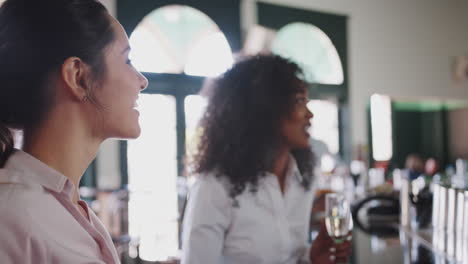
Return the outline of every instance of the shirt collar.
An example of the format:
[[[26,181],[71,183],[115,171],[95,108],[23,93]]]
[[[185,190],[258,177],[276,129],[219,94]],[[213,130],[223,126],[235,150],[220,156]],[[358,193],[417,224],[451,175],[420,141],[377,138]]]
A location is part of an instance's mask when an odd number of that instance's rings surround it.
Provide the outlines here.
[[[302,183],[303,179],[303,177],[298,167],[297,162],[293,156],[290,153],[289,158],[290,156],[289,161],[287,175],[287,181],[290,182],[294,179],[298,181],[300,183]]]
[[[290,183],[293,179],[295,179],[300,183],[302,183],[303,179],[303,177],[299,170],[297,163],[293,155],[289,154],[289,159],[288,168],[286,174],[286,183]],[[263,172],[265,173],[263,174],[267,176],[266,178],[270,178],[274,179],[275,184],[276,182],[276,175],[270,172]]]
[[[297,175],[302,178],[302,175],[301,175],[296,161],[293,155],[290,154],[289,157],[288,171],[288,175]]]
[[[52,191],[59,193],[64,192],[71,197],[73,194],[74,188],[73,184],[66,176],[51,168],[41,161],[29,154],[23,151],[15,149],[14,151],[5,164],[4,169],[18,172],[20,173],[12,173],[15,175],[14,182],[29,184],[34,183],[38,184]]]

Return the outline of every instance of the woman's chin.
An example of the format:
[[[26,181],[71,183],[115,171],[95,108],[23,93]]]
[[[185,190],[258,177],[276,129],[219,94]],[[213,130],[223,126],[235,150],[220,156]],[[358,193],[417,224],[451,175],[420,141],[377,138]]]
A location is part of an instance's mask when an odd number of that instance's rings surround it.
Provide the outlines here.
[[[296,150],[302,150],[307,149],[311,147],[309,142],[308,141],[306,142],[302,142],[297,144],[293,149]]]
[[[138,126],[138,129],[137,129],[130,134],[128,138],[130,139],[134,139],[138,138],[141,134],[141,130]]]
[[[125,131],[121,131],[119,134],[118,138],[127,139],[134,139],[138,138],[141,134],[141,131],[140,126],[137,126],[132,129],[129,129]]]

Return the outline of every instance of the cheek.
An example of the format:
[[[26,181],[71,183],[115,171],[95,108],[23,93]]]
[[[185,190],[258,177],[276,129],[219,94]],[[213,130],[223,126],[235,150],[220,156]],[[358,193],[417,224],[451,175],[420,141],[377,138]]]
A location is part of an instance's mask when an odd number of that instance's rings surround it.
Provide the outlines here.
[[[288,141],[294,141],[295,138],[297,138],[298,132],[298,126],[293,122],[290,121],[292,120],[287,120],[289,121],[284,122],[282,128],[282,136]]]
[[[297,120],[302,121],[307,118],[307,109],[305,108],[301,108],[301,109],[299,112],[298,110],[296,116]]]
[[[298,129],[303,127],[304,123],[304,119],[300,113],[294,113],[296,114],[292,115],[289,124],[290,122],[289,126],[291,127],[291,129],[299,130]]]
[[[101,117],[106,124],[106,126],[115,127],[115,124],[127,122],[127,119],[129,119],[131,113],[131,109],[128,103],[125,102],[125,98],[120,94],[116,93],[101,93],[99,99],[99,105],[95,108],[98,112],[97,115]]]

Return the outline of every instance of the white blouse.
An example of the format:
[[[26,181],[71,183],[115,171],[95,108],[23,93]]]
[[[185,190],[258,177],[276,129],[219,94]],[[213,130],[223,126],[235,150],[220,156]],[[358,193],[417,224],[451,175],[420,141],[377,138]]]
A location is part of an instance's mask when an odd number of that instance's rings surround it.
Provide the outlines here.
[[[228,264],[272,264],[309,263],[308,254],[310,245],[308,243],[309,224],[313,198],[312,188],[305,190],[301,184],[302,177],[297,167],[295,160],[291,157],[286,179],[284,195],[281,191],[277,177],[270,173],[259,180],[258,191],[253,194],[247,186],[244,192],[236,197],[239,206],[233,206],[233,201],[229,194],[229,183],[226,177],[217,178],[211,173],[197,176],[197,180],[191,189],[182,231],[182,264],[215,264],[219,263]]]

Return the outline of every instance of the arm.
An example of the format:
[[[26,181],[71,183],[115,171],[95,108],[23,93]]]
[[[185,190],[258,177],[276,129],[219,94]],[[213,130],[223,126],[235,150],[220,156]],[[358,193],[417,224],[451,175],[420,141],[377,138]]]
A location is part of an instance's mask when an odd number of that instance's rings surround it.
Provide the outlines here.
[[[230,224],[232,206],[226,190],[218,180],[210,176],[201,175],[200,177],[206,177],[197,180],[191,190],[186,210],[182,233],[182,246],[183,250],[181,264],[216,264],[221,262],[222,253],[224,242],[224,237]]]

